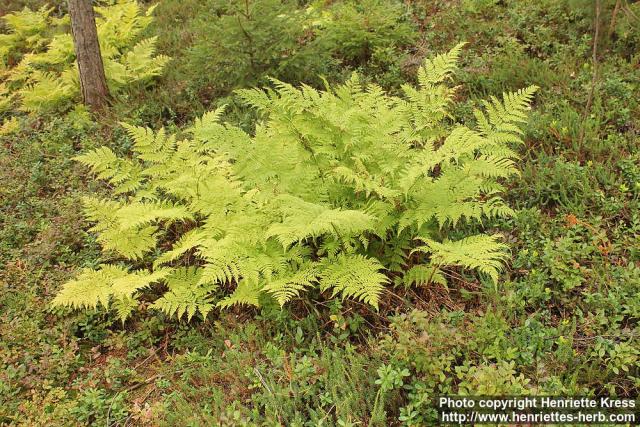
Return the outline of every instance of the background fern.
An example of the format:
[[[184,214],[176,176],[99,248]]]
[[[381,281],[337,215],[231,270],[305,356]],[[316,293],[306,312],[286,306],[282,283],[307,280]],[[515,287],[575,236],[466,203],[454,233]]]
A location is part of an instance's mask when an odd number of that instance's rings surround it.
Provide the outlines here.
[[[79,81],[76,67],[73,41],[70,33],[68,16],[57,18],[51,16],[53,9],[44,7],[36,11],[26,9],[2,17],[8,29],[8,34],[0,34],[0,85],[4,85],[16,94],[11,96],[0,88],[0,114],[12,108],[32,113],[61,110],[79,96]],[[155,55],[156,36],[135,42],[152,20],[153,7],[145,11],[135,0],[126,0],[114,3],[104,2],[95,7],[97,29],[106,76],[111,93],[116,94],[133,82],[143,82],[161,74],[169,59],[166,55]]]
[[[416,40],[389,50],[382,41],[363,65],[346,59],[341,39],[331,55],[336,67],[327,73],[313,64],[325,60],[315,47],[299,62],[295,50],[272,48],[272,68],[260,75],[237,72],[257,79],[242,86],[270,86],[265,74],[299,87],[298,74],[273,72],[285,63],[298,62],[306,66],[305,80],[320,72],[335,87],[356,68],[363,83],[375,82],[400,99],[402,82],[415,89],[414,146],[424,151],[407,165],[401,186],[363,179],[363,169],[340,167],[336,172],[373,196],[364,209],[319,201],[326,211],[345,210],[362,212],[376,219],[372,229],[350,239],[320,237],[290,246],[286,254],[274,236],[260,253],[252,253],[253,231],[242,242],[239,230],[259,228],[251,219],[235,218],[228,231],[191,220],[149,223],[150,248],[134,259],[100,248],[99,233],[87,230],[98,223],[82,220],[82,196],[92,196],[119,206],[130,202],[179,201],[162,188],[172,186],[172,194],[200,194],[189,209],[224,218],[230,188],[255,181],[249,161],[242,178],[210,177],[205,189],[198,177],[211,164],[193,163],[175,180],[165,163],[155,163],[155,150],[132,151],[132,139],[116,120],[150,128],[154,138],[164,124],[164,145],[172,150],[193,139],[187,148],[206,152],[210,144],[226,145],[228,134],[215,130],[224,123],[206,118],[207,127],[195,125],[205,111],[229,103],[221,117],[253,135],[257,110],[240,106],[237,96],[219,99],[216,74],[188,68],[193,46],[210,42],[201,58],[233,63],[238,55],[231,49],[220,57],[213,41],[200,35],[216,32],[231,42],[239,38],[220,29],[211,5],[221,0],[158,0],[153,22],[139,38],[158,36],[157,51],[176,58],[154,84],[134,84],[117,92],[107,116],[94,116],[80,108],[52,114],[12,114],[20,99],[15,89],[3,85],[11,101],[0,119],[0,337],[0,424],[49,425],[97,425],[139,423],[154,425],[437,425],[432,395],[468,393],[637,397],[640,386],[640,298],[640,162],[638,130],[640,126],[640,25],[640,2],[601,1],[598,70],[590,109],[595,2],[583,0],[462,0],[450,9],[447,2],[370,1],[367,6],[396,4],[399,15],[379,14],[390,21],[408,23]],[[511,218],[431,224],[436,231],[418,235],[441,245],[502,228],[511,252],[497,285],[450,260],[437,259],[411,231],[411,214],[401,233],[385,233],[397,219],[391,190],[414,194],[422,169],[440,161],[434,157],[457,123],[482,133],[472,110],[476,107],[489,117],[481,102],[532,84],[542,86],[527,124],[520,125],[526,144],[512,143],[482,150],[483,161],[501,165],[504,157],[514,161],[522,176],[493,177],[485,204],[498,195],[517,213]],[[82,267],[101,270],[100,264],[116,265],[135,278],[162,269],[199,269],[220,281],[184,289],[182,322],[188,319],[187,303],[208,308],[198,293],[203,292],[212,307],[204,323],[197,308],[188,325],[177,324],[178,304],[170,317],[155,306],[170,289],[173,273],[126,296],[107,288],[109,309],[49,307],[62,284],[82,273]],[[382,287],[378,311],[320,288],[321,261],[339,257],[353,244],[367,245],[359,254],[380,261],[390,282]],[[312,24],[300,39],[256,32],[256,45],[309,46],[327,30],[323,14],[355,5],[354,21],[336,20],[335,25],[367,24],[363,1],[341,0],[329,2],[291,2],[287,13],[309,18],[295,22],[300,28]],[[448,100],[419,90],[416,70],[426,56],[445,51],[459,39],[474,41],[460,53],[460,68],[444,82],[459,86]],[[121,181],[98,178],[70,158],[102,146],[109,147],[123,168]],[[237,292],[236,270],[263,285],[254,306],[233,306],[221,312],[216,304]],[[36,11],[43,3],[55,8],[50,16],[63,17],[66,0],[2,0],[0,16],[28,7]],[[13,69],[32,48],[22,45],[10,53],[8,67]],[[224,232],[236,236],[204,249],[203,242]],[[379,21],[359,39],[376,38]],[[317,89],[324,88],[321,79],[305,81]],[[437,178],[443,170],[436,165],[429,175]],[[281,24],[263,19],[269,29]],[[42,35],[58,34],[52,25]],[[9,31],[0,17],[0,33]],[[477,161],[472,169],[489,169]],[[225,161],[221,152],[210,161]],[[306,14],[311,5],[319,14]]]
[[[114,186],[114,200],[86,199],[86,212],[104,249],[124,261],[85,273],[63,287],[54,304],[93,307],[120,299],[116,309],[121,317],[140,299],[162,292],[151,306],[173,316],[206,316],[214,304],[222,308],[237,304],[259,305],[268,297],[283,305],[311,287],[341,298],[354,298],[378,308],[389,277],[385,272],[406,273],[405,284],[445,283],[441,268],[452,266],[474,269],[496,281],[506,247],[496,236],[478,235],[455,241],[446,240],[446,236],[464,222],[479,222],[488,217],[508,215],[511,211],[501,198],[500,179],[516,173],[511,145],[520,141],[519,125],[524,119],[535,88],[529,88],[486,103],[486,112],[477,111],[478,126],[474,128],[448,120],[453,91],[449,85],[462,44],[449,52],[426,61],[419,72],[419,87],[404,86],[404,98],[389,95],[376,85],[362,85],[356,74],[345,84],[322,92],[307,86],[297,88],[274,79],[274,90],[238,90],[239,96],[264,116],[253,135],[219,122],[220,110],[205,115],[189,130],[193,138],[180,141],[164,131],[124,125],[133,142],[133,158],[122,159],[102,147],[77,158]],[[132,271],[117,265],[142,266],[148,269]],[[408,256],[411,251],[423,253],[417,258]],[[156,287],[154,294],[143,292],[150,287]]]

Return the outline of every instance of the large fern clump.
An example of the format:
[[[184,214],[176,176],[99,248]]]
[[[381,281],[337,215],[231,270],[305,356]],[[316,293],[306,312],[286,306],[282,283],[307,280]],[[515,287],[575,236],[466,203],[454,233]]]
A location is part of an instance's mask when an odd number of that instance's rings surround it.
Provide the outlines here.
[[[0,114],[16,109],[32,112],[58,110],[79,96],[79,79],[72,36],[70,32],[68,15],[58,19],[51,16],[52,10],[44,7],[36,11],[26,9],[2,17],[9,32],[0,36]],[[97,31],[108,85],[112,93],[117,93],[131,83],[147,80],[161,73],[169,58],[155,53],[156,37],[136,41],[144,30],[152,21],[153,7],[145,11],[135,0],[120,0],[113,4],[105,2],[95,7]]]
[[[191,127],[185,140],[160,130],[124,125],[134,142],[132,158],[120,158],[105,146],[77,158],[113,187],[113,198],[86,198],[85,212],[110,262],[94,270],[89,268],[64,285],[54,301],[54,305],[93,308],[99,305],[113,308],[123,320],[143,301],[152,301],[151,307],[181,318],[240,303],[257,306],[271,299],[282,305],[314,287],[330,296],[360,300],[377,308],[387,284],[421,285],[433,282],[446,284],[442,269],[451,266],[467,267],[496,281],[507,249],[497,236],[481,234],[454,240],[446,238],[462,224],[512,213],[499,194],[504,189],[499,180],[516,173],[514,144],[521,143],[521,126],[536,88],[532,87],[486,101],[484,111],[476,111],[475,127],[455,123],[449,114],[455,90],[449,85],[462,46],[424,62],[418,73],[419,87],[404,86],[404,98],[390,96],[375,85],[362,86],[355,75],[344,85],[322,91],[275,82],[272,90],[246,89],[237,93],[264,116],[253,135],[219,121],[221,109],[206,114]]]

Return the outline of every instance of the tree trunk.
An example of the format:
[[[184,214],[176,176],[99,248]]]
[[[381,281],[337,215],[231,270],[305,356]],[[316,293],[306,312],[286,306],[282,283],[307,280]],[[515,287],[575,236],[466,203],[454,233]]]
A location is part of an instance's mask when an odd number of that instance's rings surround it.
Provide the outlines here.
[[[77,59],[82,96],[84,103],[94,110],[99,110],[105,107],[109,96],[97,32],[93,8],[91,0],[68,0],[75,51]]]

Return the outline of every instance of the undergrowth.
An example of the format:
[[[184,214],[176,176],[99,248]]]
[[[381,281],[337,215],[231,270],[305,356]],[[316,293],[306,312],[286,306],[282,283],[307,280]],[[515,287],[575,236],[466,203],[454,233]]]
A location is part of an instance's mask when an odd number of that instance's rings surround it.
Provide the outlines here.
[[[585,0],[501,1],[460,0],[452,8],[449,1],[371,2],[392,12],[363,21],[356,2],[306,3],[295,10],[310,17],[309,7],[320,14],[310,33],[290,46],[307,49],[336,14],[392,29],[381,46],[372,38],[366,52],[333,39],[326,77],[337,86],[357,68],[364,83],[377,82],[395,97],[425,58],[465,40],[470,41],[461,54],[452,114],[460,123],[472,127],[474,109],[482,107],[481,100],[532,85],[539,86],[535,106],[525,127],[517,175],[505,181],[504,200],[516,214],[455,230],[449,238],[457,240],[470,234],[503,232],[510,255],[496,283],[461,268],[447,268],[443,274],[447,282],[408,287],[388,285],[378,311],[358,301],[325,298],[312,291],[281,306],[274,303],[210,312],[206,320],[178,321],[148,308],[161,289],[143,299],[124,325],[114,314],[93,310],[78,312],[50,308],[50,302],[79,268],[93,269],[109,261],[78,208],[84,196],[111,198],[113,187],[88,177],[83,166],[70,159],[105,145],[123,160],[135,146],[119,122],[166,131],[183,139],[194,139],[180,131],[207,111],[228,103],[223,120],[254,136],[257,116],[231,93],[208,88],[207,77],[188,70],[195,45],[220,30],[197,18],[213,3],[164,0],[157,6],[155,20],[140,37],[158,36],[158,52],[174,57],[173,64],[151,89],[126,88],[108,116],[97,121],[79,107],[59,116],[17,114],[0,132],[0,423],[12,425],[407,425],[433,425],[436,415],[432,399],[438,393],[637,396],[640,387],[638,334],[640,270],[640,173],[637,138],[640,133],[639,3],[622,2],[614,17],[615,1],[601,1],[599,38],[594,41],[596,16],[593,2]],[[19,10],[25,3],[37,10],[42,3],[11,0],[0,5],[1,12]],[[260,76],[242,86],[263,86],[273,67]],[[155,259],[170,247],[149,254]]]

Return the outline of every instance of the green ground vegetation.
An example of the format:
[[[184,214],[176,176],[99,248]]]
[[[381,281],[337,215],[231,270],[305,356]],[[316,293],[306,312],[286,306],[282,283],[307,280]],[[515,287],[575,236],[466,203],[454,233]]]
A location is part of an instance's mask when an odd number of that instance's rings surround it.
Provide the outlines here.
[[[141,39],[157,36],[156,53],[171,58],[161,75],[117,89],[109,112],[96,118],[74,102],[65,102],[50,112],[29,112],[9,105],[0,113],[0,425],[37,425],[412,426],[433,425],[437,417],[432,399],[436,394],[637,396],[640,389],[640,57],[640,3],[623,0],[436,0],[382,0],[321,2],[260,0],[234,1],[159,0],[150,23],[140,34]],[[331,298],[331,292],[305,293],[283,305],[239,306],[181,320],[150,309],[151,300],[142,298],[124,323],[113,310],[76,311],[51,305],[60,288],[82,270],[108,262],[81,209],[84,197],[108,197],[113,189],[72,158],[104,146],[120,157],[129,157],[136,146],[121,122],[179,134],[208,111],[227,104],[222,119],[253,135],[259,115],[242,101],[236,90],[271,84],[269,76],[294,85],[305,83],[319,90],[348,81],[352,72],[398,96],[404,83],[416,84],[417,69],[425,60],[466,40],[460,55],[452,114],[461,123],[472,123],[482,100],[533,85],[538,87],[518,151],[517,174],[503,179],[503,198],[515,214],[457,228],[450,233],[453,240],[476,234],[501,234],[510,252],[497,281],[458,266],[442,268],[445,280],[411,287],[398,280],[380,293],[378,309],[358,300]],[[10,0],[0,7],[1,14],[43,7],[43,2]],[[62,18],[66,12],[63,2],[50,2],[52,18]],[[16,66],[16,52],[0,72]],[[19,89],[6,85],[1,97]]]

